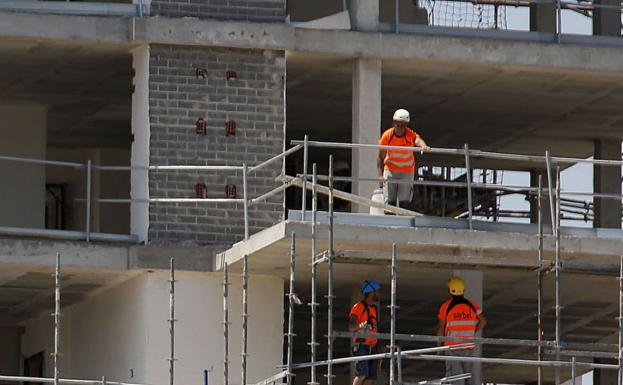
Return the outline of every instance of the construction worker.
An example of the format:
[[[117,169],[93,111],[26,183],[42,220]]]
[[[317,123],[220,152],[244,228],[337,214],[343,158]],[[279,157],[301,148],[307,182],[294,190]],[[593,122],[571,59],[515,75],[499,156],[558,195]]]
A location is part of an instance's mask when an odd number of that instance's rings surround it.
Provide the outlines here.
[[[354,304],[350,312],[349,319],[349,331],[355,332],[378,333],[378,311],[377,306],[380,296],[380,282],[373,280],[366,280],[361,284],[361,289],[364,299]],[[380,360],[366,360],[356,362],[356,375],[353,381],[353,385],[372,385],[377,377],[377,372]],[[353,339],[353,356],[363,356],[378,353],[378,339],[370,337],[357,337]]]
[[[413,151],[409,150],[387,150],[381,149],[378,155],[377,164],[380,181],[379,186],[384,190],[384,199],[386,204],[397,205],[403,208],[408,208],[411,202],[413,189],[413,184],[386,183],[387,179],[397,179],[402,181],[413,182],[415,175],[416,163]],[[426,151],[430,149],[424,140],[414,131],[408,127],[410,120],[410,115],[408,111],[403,109],[397,109],[393,116],[393,126],[385,131],[378,142],[382,145],[412,147],[419,147]]]
[[[460,277],[454,276],[448,280],[448,288],[451,298],[443,303],[439,310],[437,336],[456,337],[456,340],[449,340],[444,342],[440,342],[439,345],[450,346],[468,343],[481,330],[486,326],[486,322],[485,318],[477,304],[464,297],[465,287],[464,281]],[[453,376],[473,372],[473,363],[469,362],[451,361],[446,361],[446,376]],[[473,356],[474,346],[466,349],[453,350],[450,355],[469,357]],[[475,385],[473,377],[465,381],[457,382],[459,384]]]

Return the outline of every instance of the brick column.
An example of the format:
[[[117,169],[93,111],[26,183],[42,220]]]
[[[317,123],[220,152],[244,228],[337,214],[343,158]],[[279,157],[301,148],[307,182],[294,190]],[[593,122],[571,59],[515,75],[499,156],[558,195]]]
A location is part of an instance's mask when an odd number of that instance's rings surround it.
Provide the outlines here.
[[[201,48],[155,45],[151,47],[149,81],[150,165],[227,165],[238,166],[245,162],[251,166],[282,152],[285,138],[284,101],[285,52],[280,51],[215,48]],[[241,239],[244,233],[243,204],[219,203],[157,203],[149,206],[149,241],[228,245]],[[196,183],[205,183],[209,198],[226,198],[226,185],[235,185],[238,199],[243,197],[242,173],[229,171],[209,172],[153,172],[149,174],[149,197],[194,198]],[[250,224],[253,232],[267,227],[283,219],[283,195],[281,194],[250,208]],[[281,171],[281,163],[277,162],[249,177],[249,196],[256,197],[278,186],[275,178]],[[205,122],[206,134],[196,134],[196,123],[200,118]],[[236,78],[227,79],[226,71],[236,71]],[[226,127],[235,127],[235,134],[226,135]]]

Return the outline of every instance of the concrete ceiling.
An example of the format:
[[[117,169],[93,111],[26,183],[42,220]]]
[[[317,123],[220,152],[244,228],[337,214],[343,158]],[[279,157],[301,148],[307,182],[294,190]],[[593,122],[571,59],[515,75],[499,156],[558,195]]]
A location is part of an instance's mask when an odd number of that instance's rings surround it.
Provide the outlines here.
[[[542,155],[547,148],[555,155],[586,157],[592,155],[594,138],[623,140],[623,74],[587,72],[531,67],[504,67],[485,65],[402,60],[398,61],[387,60],[383,62],[382,95],[382,122],[379,131],[391,125],[391,115],[395,108],[402,107],[410,110],[414,121],[412,125],[432,146],[457,148],[468,142],[471,148],[498,151],[527,153]],[[287,119],[289,139],[298,139],[309,132],[311,139],[351,141],[351,94],[352,60],[338,57],[288,53]]]
[[[126,48],[95,44],[85,45],[42,42],[2,41],[0,45],[0,100],[38,102],[48,106],[48,145],[56,147],[92,146],[97,147],[128,147],[130,143],[130,132],[132,81],[133,74],[131,56]]]
[[[54,268],[50,266],[3,265],[0,271],[0,326],[13,326],[44,313],[52,314],[54,307]],[[83,300],[89,296],[108,287],[113,286],[131,277],[130,273],[104,269],[90,270],[68,267],[64,267],[62,271],[61,288],[61,309]]]

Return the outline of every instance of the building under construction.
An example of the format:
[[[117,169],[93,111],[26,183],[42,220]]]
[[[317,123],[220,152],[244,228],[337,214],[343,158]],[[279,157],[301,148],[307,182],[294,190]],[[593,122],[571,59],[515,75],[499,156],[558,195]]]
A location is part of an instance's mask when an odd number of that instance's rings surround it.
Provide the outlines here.
[[[477,369],[470,374],[478,383],[559,385],[591,372],[596,385],[622,384],[622,327],[621,142],[623,138],[623,48],[620,1],[515,0],[511,1],[414,0],[150,0],[70,1],[0,0],[0,342],[0,383],[192,385],[349,384],[352,380],[348,310],[360,298],[359,285],[366,278],[382,282],[380,314],[383,363],[379,384],[452,383],[459,379],[445,379],[444,360],[461,358],[438,356],[437,310],[447,296],[447,278],[457,274],[467,282],[467,296],[482,306],[489,325],[475,341]],[[418,167],[410,208],[391,207],[371,199],[377,184],[378,139],[397,107],[410,110],[413,126],[433,149],[414,149]],[[572,174],[584,191],[565,183],[564,174],[580,165],[593,172]],[[574,34],[574,26],[584,23],[589,32]],[[509,196],[520,202],[516,207],[503,204]]]

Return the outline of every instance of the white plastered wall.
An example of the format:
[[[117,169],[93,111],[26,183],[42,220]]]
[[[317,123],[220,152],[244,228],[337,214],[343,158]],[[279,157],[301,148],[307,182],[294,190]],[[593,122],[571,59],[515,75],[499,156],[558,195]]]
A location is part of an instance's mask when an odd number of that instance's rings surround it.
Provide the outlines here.
[[[103,291],[84,301],[63,310],[61,373],[63,377],[100,379],[104,374],[110,380],[159,385],[168,384],[169,331],[167,320],[169,316],[169,293],[168,272],[157,271],[144,273],[111,289]],[[213,368],[210,384],[223,384],[223,312],[222,275],[214,273],[176,272],[176,285],[176,384],[195,384],[202,383],[204,369]],[[249,282],[249,339],[248,382],[255,382],[277,373],[276,366],[282,363],[283,341],[283,281],[279,277],[251,276]],[[46,375],[52,375],[50,354],[53,350],[53,323],[49,314],[43,314],[24,324],[25,332],[22,337],[22,355],[26,357],[44,350],[46,355]],[[229,343],[230,383],[240,383],[241,323],[241,277],[232,276],[230,290],[230,338]]]

